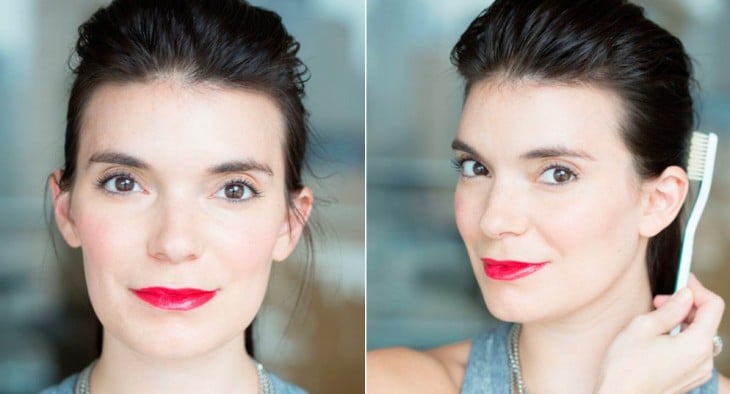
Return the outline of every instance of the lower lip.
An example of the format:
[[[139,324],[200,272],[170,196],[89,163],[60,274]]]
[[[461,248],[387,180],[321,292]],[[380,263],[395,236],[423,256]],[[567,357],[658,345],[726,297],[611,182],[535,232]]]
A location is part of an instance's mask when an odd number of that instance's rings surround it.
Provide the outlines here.
[[[208,291],[196,289],[173,289],[157,287],[149,287],[151,288],[133,289],[132,292],[142,300],[153,306],[164,310],[181,311],[188,311],[201,306],[209,301],[216,295],[216,291]]]
[[[495,280],[506,281],[514,281],[528,276],[542,269],[548,262],[538,263],[528,263],[512,261],[503,261],[484,258],[482,260],[485,272],[488,277]]]

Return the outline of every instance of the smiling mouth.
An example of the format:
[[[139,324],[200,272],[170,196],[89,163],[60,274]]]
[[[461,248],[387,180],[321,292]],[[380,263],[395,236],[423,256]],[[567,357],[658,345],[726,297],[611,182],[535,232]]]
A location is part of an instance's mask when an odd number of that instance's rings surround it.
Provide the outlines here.
[[[532,262],[525,262],[506,260],[498,260],[487,258],[482,258],[483,266],[486,275],[492,279],[502,281],[511,281],[520,279],[530,275],[542,269],[548,262],[540,262],[536,263]]]
[[[174,289],[162,287],[146,287],[148,288],[132,289],[132,291],[137,297],[151,305],[160,309],[176,311],[188,311],[201,306],[211,300],[217,293],[216,289],[213,291],[189,288]]]

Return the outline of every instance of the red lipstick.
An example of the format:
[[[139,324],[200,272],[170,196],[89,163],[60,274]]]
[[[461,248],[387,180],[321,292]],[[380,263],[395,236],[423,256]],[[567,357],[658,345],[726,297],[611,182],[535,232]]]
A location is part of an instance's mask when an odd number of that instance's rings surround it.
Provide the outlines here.
[[[487,258],[482,258],[485,273],[490,278],[495,280],[508,281],[516,280],[527,276],[538,271],[545,266],[547,262],[534,263],[514,261],[504,260],[498,260]]]
[[[206,303],[216,295],[216,291],[212,291],[190,288],[173,289],[162,287],[146,287],[148,288],[132,289],[133,293],[142,300],[160,309],[178,311],[187,311],[198,307]]]

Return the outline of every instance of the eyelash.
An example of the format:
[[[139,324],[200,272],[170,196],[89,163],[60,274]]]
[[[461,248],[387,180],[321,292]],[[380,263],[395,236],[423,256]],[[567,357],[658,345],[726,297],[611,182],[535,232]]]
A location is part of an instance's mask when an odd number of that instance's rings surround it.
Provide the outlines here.
[[[548,185],[553,186],[565,186],[578,180],[579,178],[577,172],[570,167],[565,165],[561,163],[554,162],[554,163],[549,164],[542,168],[539,173],[540,175],[538,178],[543,176],[547,171],[552,170],[563,170],[567,172],[571,177],[569,181],[558,183],[548,183]]]
[[[487,167],[482,163],[470,156],[461,156],[463,157],[458,157],[451,160],[452,165],[454,169],[458,172],[460,177],[470,178],[474,176],[482,176],[478,175],[468,176],[463,173],[464,169],[463,167],[465,162],[469,161],[473,161],[486,169],[488,173],[492,174]]]
[[[262,192],[249,181],[243,178],[237,178],[228,181],[216,190],[219,191],[223,190],[232,185],[241,185],[251,190],[252,196],[247,199],[225,199],[227,202],[236,204],[243,203],[251,199],[262,196]],[[106,174],[104,174],[97,179],[95,183],[96,187],[106,193],[113,195],[117,195],[131,193],[129,192],[113,192],[106,189],[105,185],[111,180],[118,177],[128,178],[137,184],[140,184],[131,173],[123,171],[119,171]]]
[[[115,178],[120,177],[127,178],[131,180],[137,184],[139,184],[135,178],[131,173],[123,171],[118,171],[106,174],[103,174],[97,179],[95,184],[97,188],[107,193],[114,195],[126,194],[130,192],[113,192],[108,190],[104,187],[106,183]]]
[[[458,172],[461,173],[462,168],[464,163],[467,161],[478,161],[468,156],[464,156],[462,157],[457,157],[451,160],[451,164],[454,169]]]
[[[560,163],[554,162],[542,168],[539,172],[540,176],[538,178],[542,177],[547,171],[552,170],[564,170],[573,178],[568,181],[560,183],[547,183],[548,185],[553,186],[565,186],[570,183],[574,182],[579,179],[577,172],[571,168],[565,165]],[[460,176],[464,176],[463,173],[463,166],[465,162],[470,161],[474,161],[484,166],[480,162],[469,156],[464,156],[462,157],[458,157],[451,160],[452,166],[459,174]]]

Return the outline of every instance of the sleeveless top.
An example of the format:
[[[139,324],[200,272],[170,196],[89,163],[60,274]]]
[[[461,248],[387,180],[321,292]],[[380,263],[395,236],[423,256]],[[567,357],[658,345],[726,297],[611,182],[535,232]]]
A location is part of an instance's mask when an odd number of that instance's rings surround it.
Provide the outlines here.
[[[512,324],[504,323],[479,335],[473,340],[462,386],[461,393],[467,394],[488,393],[511,393],[511,373],[508,356],[508,334]],[[716,394],[718,390],[718,374],[714,369],[712,377],[707,383],[691,391],[690,394]]]
[[[273,390],[273,394],[306,394],[306,391],[299,387],[285,381],[268,371],[266,371]],[[69,376],[57,385],[45,389],[39,394],[74,394],[75,385],[79,377],[80,373]]]

